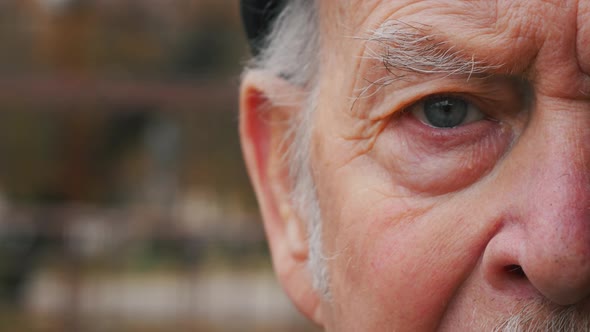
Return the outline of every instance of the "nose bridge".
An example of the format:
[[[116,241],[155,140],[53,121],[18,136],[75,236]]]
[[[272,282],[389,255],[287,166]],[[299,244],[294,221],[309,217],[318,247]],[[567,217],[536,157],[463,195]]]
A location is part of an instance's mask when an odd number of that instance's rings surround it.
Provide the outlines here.
[[[534,208],[532,212],[542,219],[550,219],[555,220],[576,213],[586,213],[588,206],[590,179],[588,172],[590,161],[590,120],[590,108],[584,116],[565,114],[547,116],[533,124],[523,138],[531,141],[525,143],[527,152],[519,154],[524,159],[521,163],[529,166],[524,172],[522,194],[531,198],[530,206]]]
[[[512,170],[518,196],[518,209],[525,236],[519,255],[519,262],[530,281],[541,293],[559,304],[569,304],[578,300],[580,296],[586,297],[590,292],[590,179],[588,172],[590,160],[590,108],[581,103],[570,103],[564,104],[552,102],[538,105],[538,111],[512,152],[518,166]]]

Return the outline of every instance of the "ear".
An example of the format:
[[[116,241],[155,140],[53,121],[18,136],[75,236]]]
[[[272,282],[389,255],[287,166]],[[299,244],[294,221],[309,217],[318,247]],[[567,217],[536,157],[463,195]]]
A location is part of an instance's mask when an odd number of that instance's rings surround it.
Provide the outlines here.
[[[288,173],[288,161],[284,157],[287,147],[292,143],[288,135],[290,127],[298,113],[302,111],[304,90],[300,87],[294,86],[283,79],[265,71],[250,71],[244,78],[241,86],[240,107],[240,135],[243,152],[247,167],[258,201],[271,251],[274,269],[284,289],[300,311],[317,324],[322,325],[319,297],[312,287],[311,275],[307,267],[308,255],[307,233],[304,221],[300,219],[292,205],[290,197],[292,186]]]

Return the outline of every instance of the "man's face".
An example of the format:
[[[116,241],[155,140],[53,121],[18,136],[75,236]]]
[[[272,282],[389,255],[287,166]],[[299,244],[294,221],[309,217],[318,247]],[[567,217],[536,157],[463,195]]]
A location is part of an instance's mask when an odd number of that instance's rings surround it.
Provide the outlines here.
[[[323,40],[318,108],[315,114],[311,161],[322,214],[324,253],[330,277],[331,301],[323,301],[323,323],[332,331],[421,331],[438,329],[448,331],[486,330],[535,301],[546,300],[553,306],[587,305],[590,287],[590,2],[584,1],[375,1],[322,1],[320,14]],[[395,50],[417,47],[416,55],[406,58]]]
[[[581,316],[590,308],[590,45],[590,1],[484,1],[429,0],[419,1],[350,0],[346,1],[320,1],[321,57],[317,106],[313,119],[310,160],[322,217],[323,254],[329,275],[330,298],[319,300],[318,310],[310,314],[313,301],[302,300],[295,284],[309,282],[295,273],[298,265],[282,268],[289,249],[281,250],[281,241],[274,239],[284,226],[267,223],[275,265],[285,287],[301,309],[331,331],[483,331],[493,329],[514,314],[530,314],[537,319],[524,326],[532,330],[558,313],[569,312],[565,319]],[[274,201],[267,199],[262,207],[267,220],[278,214],[270,208]],[[264,197],[264,176],[258,176],[257,192]]]

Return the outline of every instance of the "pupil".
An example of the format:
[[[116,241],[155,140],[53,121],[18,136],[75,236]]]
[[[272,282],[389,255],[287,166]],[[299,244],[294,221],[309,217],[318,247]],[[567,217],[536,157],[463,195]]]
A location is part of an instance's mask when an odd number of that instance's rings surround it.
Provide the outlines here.
[[[460,125],[465,119],[467,115],[468,107],[467,103],[461,99],[450,97],[441,97],[424,101],[424,113],[426,118],[431,126],[442,128],[451,128]]]

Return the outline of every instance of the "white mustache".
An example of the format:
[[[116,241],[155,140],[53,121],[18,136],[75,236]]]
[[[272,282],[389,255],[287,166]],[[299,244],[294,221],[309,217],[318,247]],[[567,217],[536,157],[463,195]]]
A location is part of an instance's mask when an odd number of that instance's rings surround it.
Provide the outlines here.
[[[574,305],[570,306],[559,306],[551,303],[545,300],[537,300],[519,305],[512,316],[500,322],[490,331],[499,332],[577,332],[590,331],[590,309],[589,305],[583,306]]]

